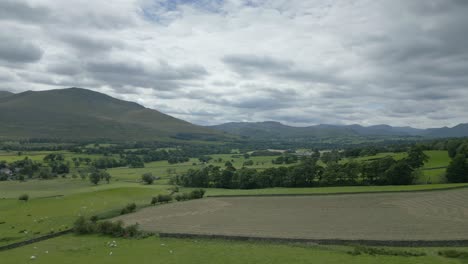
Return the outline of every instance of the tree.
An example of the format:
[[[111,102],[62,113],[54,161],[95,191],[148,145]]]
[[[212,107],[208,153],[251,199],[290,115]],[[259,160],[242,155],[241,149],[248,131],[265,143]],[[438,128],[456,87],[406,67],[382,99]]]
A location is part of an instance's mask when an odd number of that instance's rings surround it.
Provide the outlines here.
[[[210,156],[201,156],[200,158],[199,156],[199,161],[203,163],[208,163],[211,159],[212,161],[212,157]]]
[[[341,159],[340,154],[337,150],[333,150],[329,152],[324,152],[321,157],[321,160],[326,164],[339,162],[338,161]]]
[[[464,155],[463,154],[460,154],[456,155],[447,168],[446,176],[448,181],[454,183],[468,182],[468,164]]]
[[[420,146],[413,146],[408,152],[408,156],[406,159],[408,163],[408,165],[412,167],[414,169],[419,168],[423,166],[425,162],[427,162],[429,158],[424,152],[422,147]]]
[[[149,185],[151,185],[154,181],[155,178],[154,177],[152,174],[153,173],[144,173],[142,176],[142,181]]]
[[[53,174],[52,171],[50,167],[41,167],[39,171],[39,174],[38,175],[40,179],[48,179],[53,177],[54,176],[54,172]]]
[[[414,179],[413,174],[413,169],[410,165],[406,160],[402,160],[398,161],[392,165],[390,167],[385,173],[387,184],[394,185],[407,185],[412,184]]]
[[[23,201],[27,202],[29,199],[29,195],[27,194],[23,194],[21,195],[20,195],[18,199],[21,201]]]
[[[110,183],[111,175],[106,171],[102,171],[100,172],[101,174],[101,178],[105,180],[108,184]]]
[[[92,183],[96,185],[99,183],[102,177],[101,176],[101,172],[100,174],[99,170],[94,170],[89,176],[89,178],[91,182]]]

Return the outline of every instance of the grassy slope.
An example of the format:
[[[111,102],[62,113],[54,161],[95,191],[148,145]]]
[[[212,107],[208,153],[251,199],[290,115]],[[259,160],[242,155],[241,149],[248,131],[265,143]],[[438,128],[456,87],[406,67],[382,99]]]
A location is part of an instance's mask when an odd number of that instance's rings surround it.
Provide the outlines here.
[[[62,197],[42,198],[31,199],[27,202],[20,201],[16,199],[0,199],[0,222],[6,222],[0,225],[0,245],[7,244],[42,235],[54,230],[64,229],[71,226],[74,220],[80,215],[91,216],[97,214],[104,214],[119,210],[129,203],[134,202],[138,205],[148,205],[150,201],[151,197],[159,193],[167,193],[165,186],[158,186],[118,187],[111,189],[103,189],[67,195]],[[24,230],[28,232],[19,232]]]
[[[171,137],[180,133],[203,135],[214,137],[221,137],[222,133],[191,124],[137,104],[116,99],[106,95],[88,90],[75,88],[35,92],[30,91],[0,98],[0,111],[5,114],[0,115],[0,132],[1,138],[18,138],[22,137],[43,138],[57,138],[77,140],[103,138],[117,140],[152,140]]]
[[[165,239],[154,237],[138,240],[115,239],[117,247],[109,248],[107,244],[112,238],[97,236],[82,236],[69,235],[7,251],[0,252],[0,258],[3,264],[31,262],[30,256],[37,256],[33,263],[72,263],[76,264],[85,263],[110,263],[114,264],[125,263],[163,263],[167,264],[174,263],[222,263],[231,264],[266,263],[270,264],[297,263],[326,263],[330,264],[359,263],[415,264],[420,263],[428,264],[435,263],[461,263],[457,260],[449,259],[438,256],[435,248],[424,248],[412,249],[410,251],[425,252],[428,256],[418,257],[376,256],[365,255],[353,256],[346,253],[353,249],[349,247],[319,246],[313,246],[263,243],[257,242],[243,242],[216,240]]]

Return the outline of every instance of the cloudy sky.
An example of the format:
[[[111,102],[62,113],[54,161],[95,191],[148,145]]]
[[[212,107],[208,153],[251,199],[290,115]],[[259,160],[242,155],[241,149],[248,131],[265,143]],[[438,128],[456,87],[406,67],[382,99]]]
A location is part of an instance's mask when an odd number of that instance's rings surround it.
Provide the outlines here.
[[[62,88],[76,86],[103,92],[116,97],[137,102],[143,105],[198,124],[216,124],[231,121],[258,121],[273,120],[299,126],[323,123],[372,125],[384,123],[401,126],[427,127],[452,126],[468,120],[468,1],[462,0],[230,0],[66,0],[0,0],[0,89],[14,92]]]

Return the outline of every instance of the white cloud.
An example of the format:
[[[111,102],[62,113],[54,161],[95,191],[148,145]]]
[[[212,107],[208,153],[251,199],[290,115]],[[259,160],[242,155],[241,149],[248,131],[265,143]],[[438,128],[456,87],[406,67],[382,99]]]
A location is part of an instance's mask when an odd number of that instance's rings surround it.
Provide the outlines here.
[[[199,124],[211,124],[229,121],[254,121],[273,120],[300,125],[323,123],[347,124],[356,123],[367,125],[385,123],[402,126],[433,127],[467,122],[465,115],[468,98],[468,36],[466,32],[468,6],[465,1],[449,0],[382,1],[362,0],[321,1],[279,0],[200,0],[196,1],[130,0],[103,1],[5,0],[0,3],[0,25],[9,37],[0,46],[0,88],[14,91],[63,88],[73,86],[88,88],[142,104]]]

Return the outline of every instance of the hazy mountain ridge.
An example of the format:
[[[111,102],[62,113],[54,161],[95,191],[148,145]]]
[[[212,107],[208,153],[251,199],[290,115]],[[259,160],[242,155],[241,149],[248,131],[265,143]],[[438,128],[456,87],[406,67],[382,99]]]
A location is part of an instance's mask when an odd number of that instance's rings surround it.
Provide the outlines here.
[[[252,138],[286,138],[299,137],[303,138],[320,137],[345,136],[408,136],[431,137],[463,137],[468,136],[468,124],[460,124],[451,128],[446,127],[440,128],[420,129],[409,127],[393,127],[389,125],[376,125],[367,127],[355,124],[351,125],[330,125],[324,124],[305,127],[297,127],[285,125],[279,122],[270,121],[264,122],[232,122],[208,127],[213,129],[240,136]]]
[[[6,91],[0,91],[0,98],[8,96],[13,95],[13,93]]]
[[[29,91],[0,97],[0,138],[54,138],[80,140],[85,139],[106,139],[122,141],[155,140],[175,138],[213,139],[223,137],[222,133],[175,118],[155,110],[146,108],[136,103],[120,100],[101,93],[79,88],[70,88],[66,89],[41,91]]]

